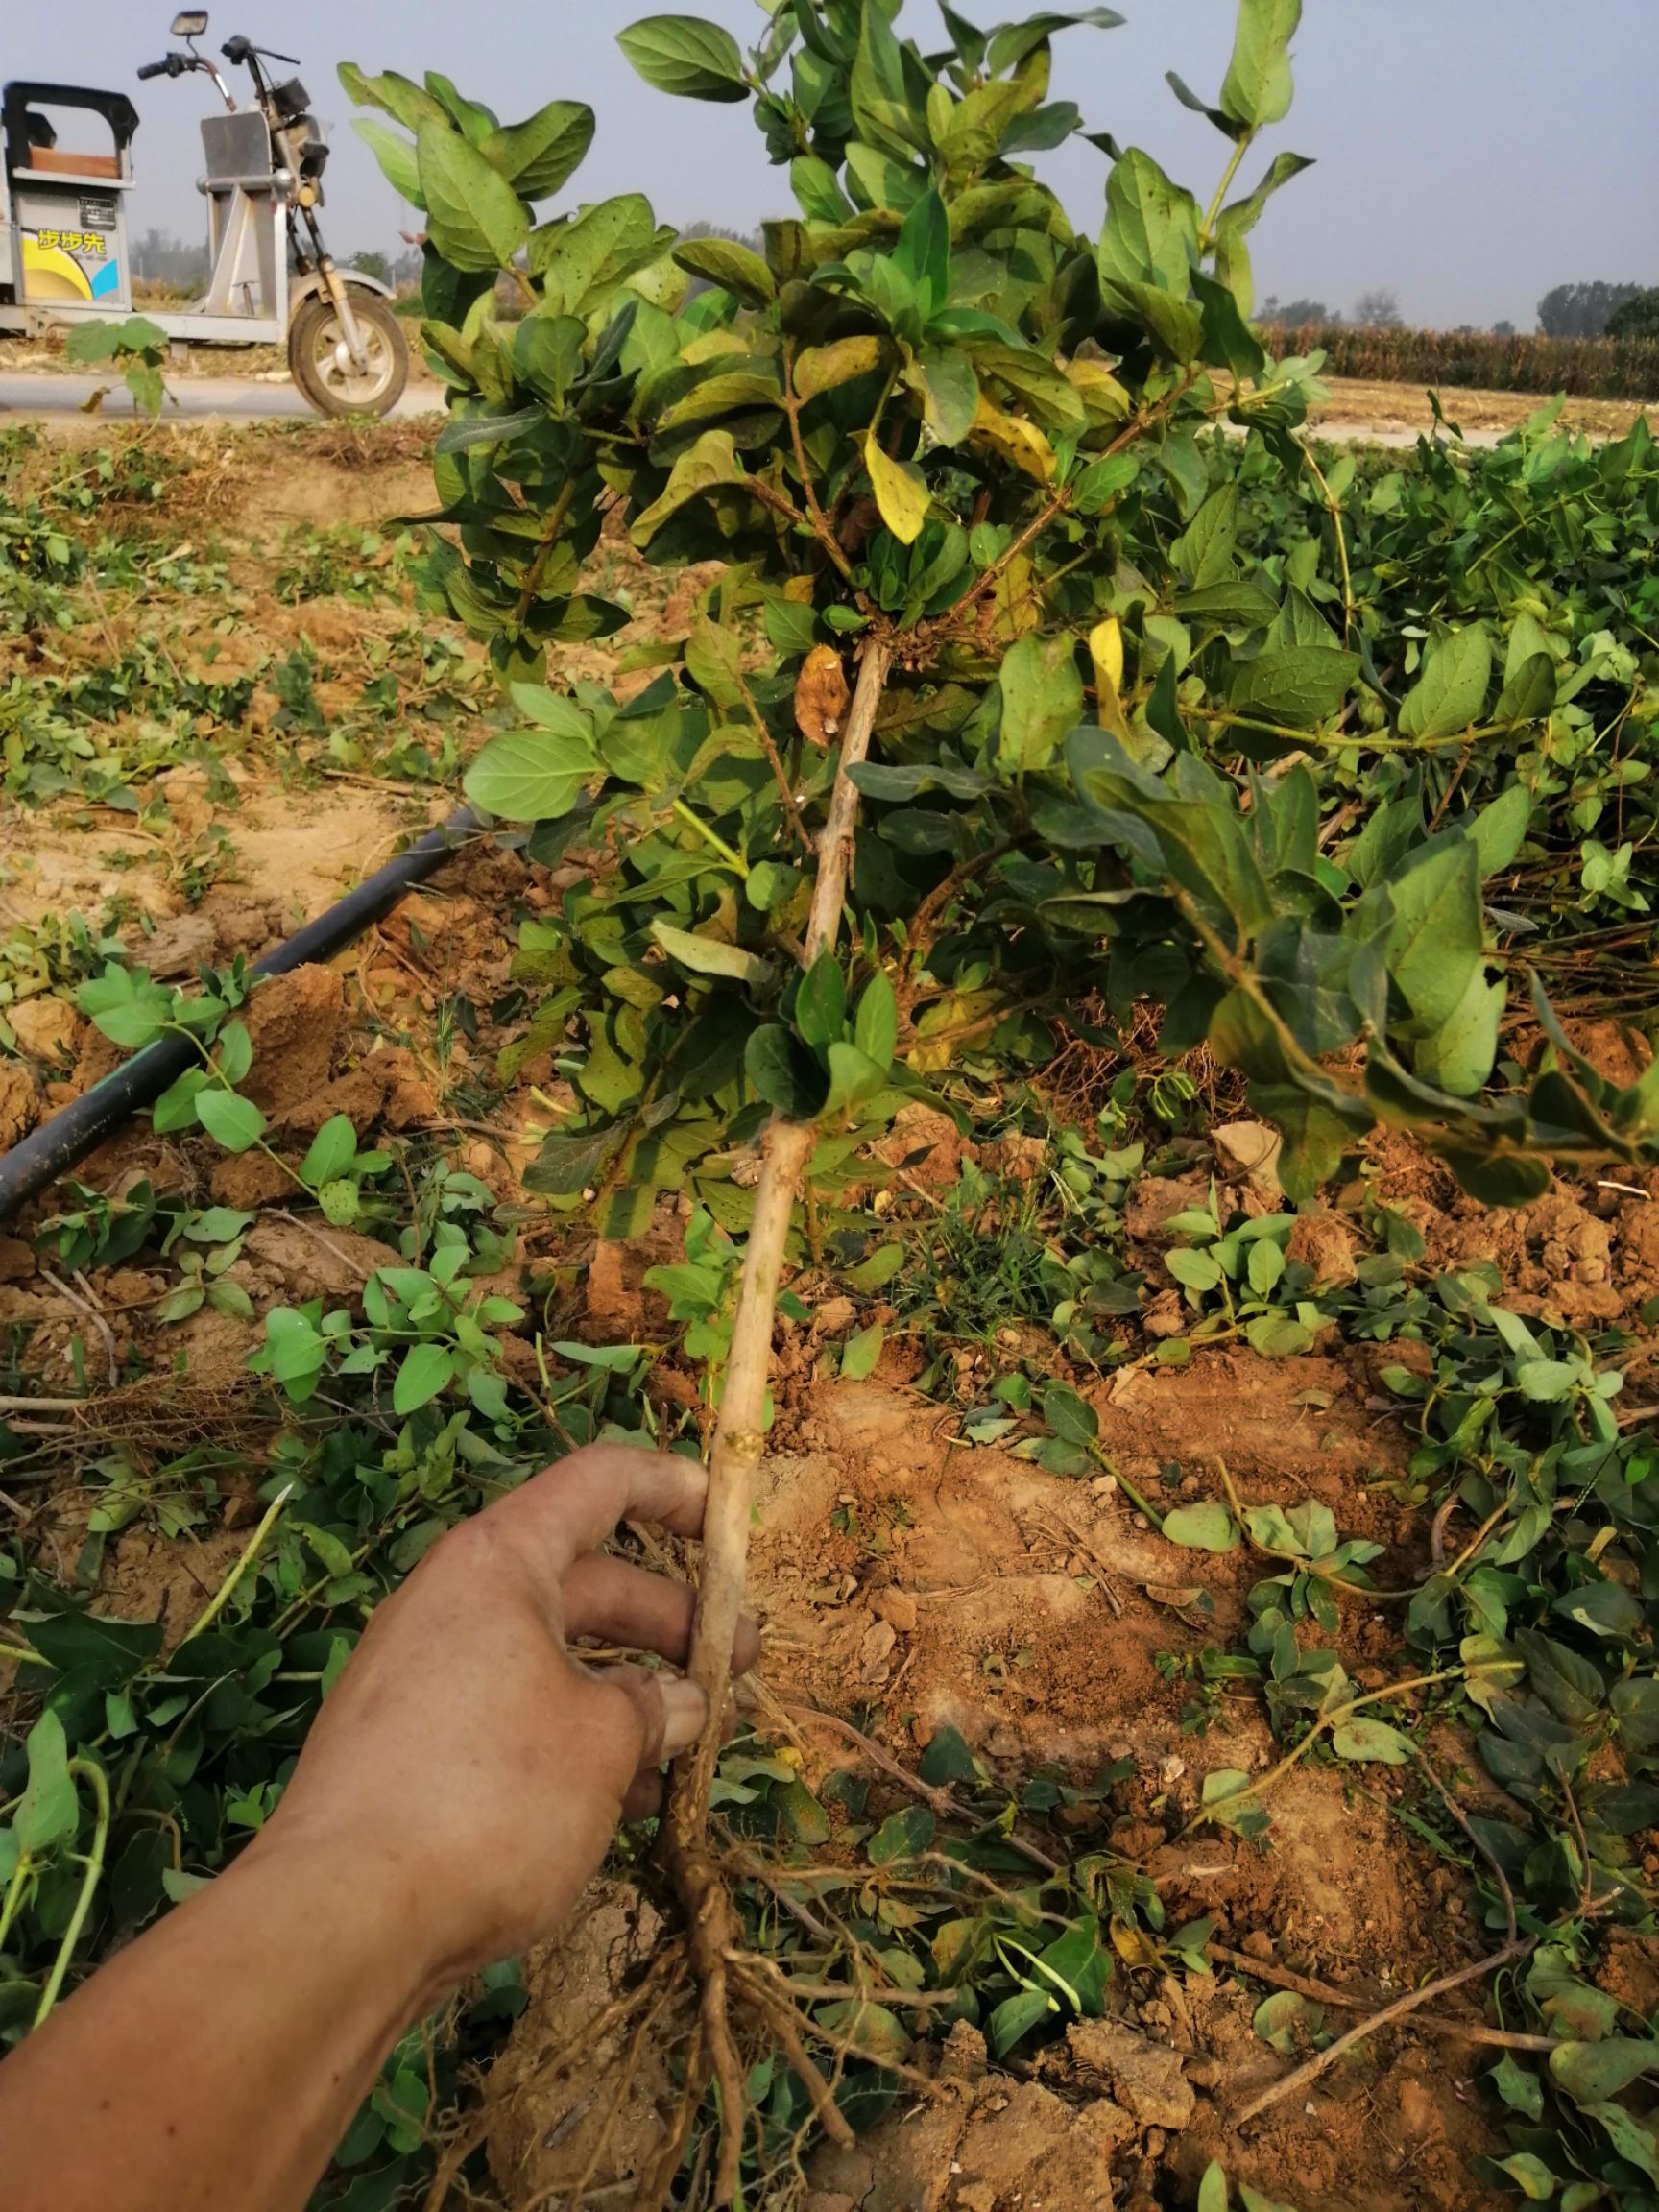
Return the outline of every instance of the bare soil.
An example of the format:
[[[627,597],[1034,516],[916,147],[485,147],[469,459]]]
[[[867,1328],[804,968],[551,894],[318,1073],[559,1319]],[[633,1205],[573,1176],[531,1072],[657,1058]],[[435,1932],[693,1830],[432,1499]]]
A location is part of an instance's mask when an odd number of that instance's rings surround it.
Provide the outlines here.
[[[1114,1759],[1134,1768],[1076,1823],[1077,1847],[1118,1853],[1155,1881],[1171,1925],[1214,1914],[1218,1943],[1269,1968],[1331,1982],[1367,2010],[1483,1947],[1463,1877],[1428,1854],[1399,1816],[1407,1787],[1391,1768],[1299,1768],[1274,1791],[1264,1843],[1197,1823],[1206,1772],[1267,1767],[1273,1743],[1254,1688],[1224,1698],[1203,1733],[1187,1728],[1179,1662],[1238,1639],[1260,1558],[1176,1551],[1110,1476],[1079,1483],[965,1439],[958,1415],[912,1390],[916,1352],[899,1335],[868,1382],[829,1382],[816,1335],[781,1329],[778,1422],[761,1478],[752,1557],[765,1655],[748,1695],[761,1721],[794,1736],[814,1782],[862,1756],[822,1715],[846,1716],[905,1766],[948,1724],[1010,1786],[1041,1770],[1082,1783]],[[1114,1986],[1115,2022],[1011,2071],[990,2070],[971,2030],[933,2059],[938,2093],[849,2155],[822,2157],[796,2197],[820,2212],[994,2212],[1190,2205],[1207,2160],[1310,2212],[1459,2212],[1497,2201],[1469,2179],[1469,2160],[1500,2146],[1475,2079],[1491,2055],[1408,2021],[1242,2135],[1229,2117],[1286,2067],[1250,2028],[1265,1987],[1223,1961],[1212,1981],[1125,1970]],[[614,1341],[641,1324],[643,1269],[681,1247],[682,1210],[665,1199],[645,1249],[573,1242],[520,1186],[559,1078],[542,1053],[481,1115],[475,1099],[515,1026],[491,1016],[509,980],[518,920],[552,903],[547,872],[480,844],[332,966],[285,977],[253,999],[254,1088],[278,1149],[297,1152],[333,1112],[372,1128],[432,1133],[526,1219],[517,1272],[531,1315],[509,1356],[535,1378],[530,1330]],[[127,901],[123,931],[162,974],[269,948],[446,807],[443,791],[298,772],[265,677],[248,729],[214,733],[234,799],[191,765],[154,780],[171,826],[156,832],[79,802],[0,810],[0,921]],[[1158,1508],[1223,1494],[1224,1470],[1247,1502],[1330,1503],[1344,1534],[1380,1542],[1379,1589],[1409,1589],[1427,1569],[1426,1518],[1405,1503],[1409,1443],[1364,1351],[1336,1349],[1273,1363],[1225,1346],[1170,1368],[1141,1358],[1092,1389],[1105,1455]],[[95,1189],[123,1189],[135,1177],[263,1213],[235,1269],[255,1321],[204,1314],[163,1331],[153,1315],[168,1277],[131,1266],[90,1279],[115,1355],[139,1350],[154,1380],[106,1400],[89,1428],[162,1455],[199,1437],[269,1433],[242,1363],[264,1310],[313,1296],[349,1303],[386,1252],[368,1238],[291,1223],[268,1163],[156,1137],[132,1125],[82,1169]],[[204,666],[253,668],[303,642],[346,696],[395,616],[346,595],[277,605],[261,580],[268,546],[309,527],[388,521],[430,498],[419,444],[397,430],[374,440],[200,435],[178,491],[180,531],[224,540],[241,595],[228,637],[217,600],[166,613],[170,647]],[[1623,1316],[1659,1289],[1659,1184],[1565,1189],[1512,1215],[1476,1208],[1405,1138],[1382,1135],[1369,1147],[1374,1194],[1420,1226],[1436,1267],[1491,1261],[1517,1310],[1580,1327]],[[492,2167],[507,2206],[561,2201],[586,2159],[605,2049],[547,2093],[548,2061],[655,1940],[628,1895],[609,1888],[571,1941],[530,1962],[531,2004],[485,2090]],[[250,1503],[229,1481],[220,1523],[177,1543],[135,1526],[107,1545],[96,1603],[182,1632],[242,1542]],[[0,1060],[0,1146],[107,1070],[114,1057],[72,1011],[44,997],[17,1025],[22,1052]],[[70,1389],[85,1316],[15,1236],[0,1241],[0,1327],[20,1330],[41,1393]],[[1266,1206],[1226,1149],[1134,1194],[1126,1226],[1138,1261],[1159,1285],[1165,1218],[1219,1176],[1243,1204]],[[1395,1673],[1399,1613],[1387,1599],[1343,1600],[1341,1659],[1369,1687]],[[643,2051],[608,2157],[618,2202],[658,2122],[664,2063]],[[1335,1281],[1351,1273],[1358,1238],[1343,1195],[1299,1225],[1300,1256]],[[950,1126],[903,1136],[907,1171],[925,1191],[955,1181],[963,1144]],[[229,833],[235,869],[196,895],[179,877],[177,846],[217,824]],[[71,1486],[38,1509],[40,1542],[70,1560],[85,1528],[86,1494]],[[1659,1997],[1652,1957],[1633,1944],[1620,1968],[1643,2010]],[[695,1405],[694,1379],[664,1364],[654,1385],[672,1413]],[[1470,1809],[1503,1809],[1482,1773],[1449,1765]],[[479,1011],[476,1035],[443,1018],[458,994]],[[1600,1035],[1585,1049],[1639,1052],[1639,1042]],[[641,607],[641,632],[676,614]]]
[[[1434,431],[1434,417],[1424,386],[1382,380],[1326,377],[1329,398],[1312,413],[1315,424],[1351,429]],[[1508,431],[1518,427],[1547,402],[1542,396],[1446,387],[1439,393],[1445,415],[1465,430]],[[1568,397],[1560,418],[1563,426],[1598,436],[1623,437],[1640,416],[1651,411],[1652,402]]]

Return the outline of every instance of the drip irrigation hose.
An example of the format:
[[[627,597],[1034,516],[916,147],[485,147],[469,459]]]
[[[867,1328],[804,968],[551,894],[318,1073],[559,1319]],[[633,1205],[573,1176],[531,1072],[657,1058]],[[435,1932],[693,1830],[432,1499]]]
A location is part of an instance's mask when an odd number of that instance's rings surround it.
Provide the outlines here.
[[[199,1058],[188,1039],[166,1037],[145,1048],[0,1157],[0,1223],[10,1219],[28,1200],[67,1172],[138,1111],[150,1105]],[[327,910],[252,966],[257,976],[280,975],[307,964],[329,960],[393,908],[410,889],[426,879],[455,852],[457,840],[482,826],[471,810],[464,806],[421,838]]]

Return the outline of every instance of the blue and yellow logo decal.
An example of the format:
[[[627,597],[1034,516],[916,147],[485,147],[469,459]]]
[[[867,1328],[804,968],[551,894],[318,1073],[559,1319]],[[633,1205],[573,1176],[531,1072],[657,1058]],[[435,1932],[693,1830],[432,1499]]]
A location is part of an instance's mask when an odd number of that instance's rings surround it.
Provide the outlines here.
[[[97,301],[117,293],[120,287],[119,264],[108,255],[106,239],[96,231],[42,228],[22,233],[24,297],[31,301],[53,300]]]

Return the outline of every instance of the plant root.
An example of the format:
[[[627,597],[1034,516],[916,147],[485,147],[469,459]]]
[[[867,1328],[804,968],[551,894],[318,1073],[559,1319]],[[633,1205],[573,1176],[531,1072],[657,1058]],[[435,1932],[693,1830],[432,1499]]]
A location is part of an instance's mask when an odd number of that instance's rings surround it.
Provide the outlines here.
[[[1527,1937],[1508,1944],[1497,1952],[1445,1975],[1373,2013],[1251,2102],[1235,2116],[1233,2126],[1241,2128],[1286,2098],[1309,2086],[1357,2044],[1451,1990],[1514,1963],[1536,1948],[1537,1937]]]

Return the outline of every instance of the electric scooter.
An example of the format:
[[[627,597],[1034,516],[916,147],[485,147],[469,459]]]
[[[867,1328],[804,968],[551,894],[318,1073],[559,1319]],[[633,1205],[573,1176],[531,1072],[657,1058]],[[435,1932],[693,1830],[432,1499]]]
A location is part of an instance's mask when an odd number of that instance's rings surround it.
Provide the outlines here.
[[[293,60],[233,36],[220,50],[228,63],[249,70],[252,100],[240,108],[217,64],[197,49],[209,22],[206,10],[176,14],[171,32],[185,47],[137,71],[141,80],[201,73],[211,79],[226,109],[202,121],[210,276],[204,299],[184,311],[145,313],[176,342],[214,345],[284,344],[294,379],[311,404],[326,415],[389,412],[406,388],[408,345],[387,287],[364,274],[337,269],[317,222],[328,152],[300,79],[278,77],[269,64],[297,67]],[[125,203],[133,183],[132,148],[140,119],[127,94],[39,83],[12,83],[0,97],[0,331],[30,333],[82,320],[124,317],[133,310]],[[64,151],[49,109],[96,115],[109,133],[110,151]]]

